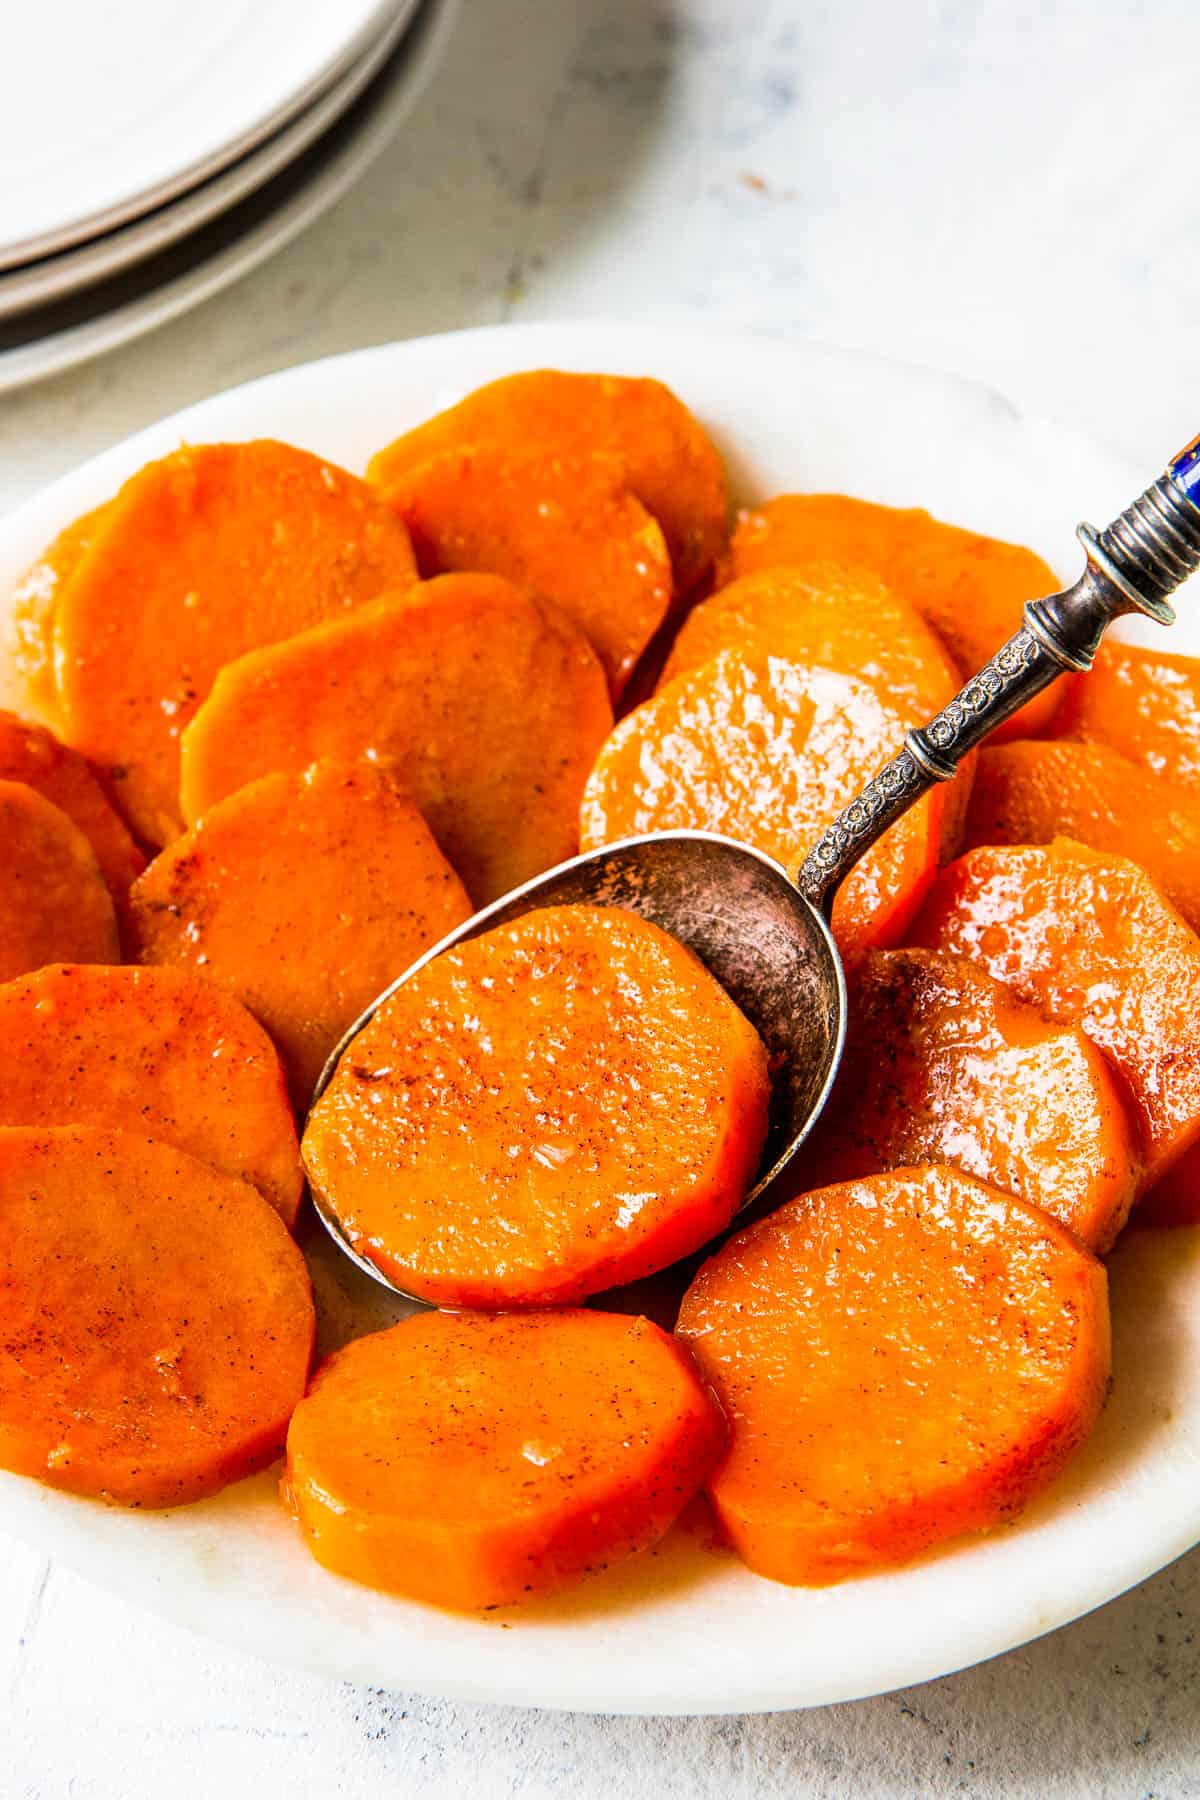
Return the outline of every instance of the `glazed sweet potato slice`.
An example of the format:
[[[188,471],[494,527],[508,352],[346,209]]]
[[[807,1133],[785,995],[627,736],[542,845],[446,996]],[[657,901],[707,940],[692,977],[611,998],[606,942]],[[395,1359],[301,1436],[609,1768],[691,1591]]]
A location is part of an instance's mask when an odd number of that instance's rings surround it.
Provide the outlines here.
[[[553,601],[584,633],[603,663],[614,697],[620,695],[637,660],[668,611],[672,589],[670,561],[661,528],[629,488],[619,461],[596,456],[564,456],[492,445],[449,450],[399,476],[383,495],[408,528],[423,576],[481,570],[503,576]]]
[[[289,1426],[284,1495],[316,1560],[340,1575],[441,1607],[468,1610],[512,1603],[559,1587],[649,1547],[662,1537],[707,1476],[721,1451],[725,1431],[719,1414],[681,1347],[649,1321],[590,1310],[513,1315],[427,1313],[350,1344],[323,1364]]]
[[[954,955],[922,949],[900,949],[869,956],[852,987],[848,1044],[831,1101],[800,1156],[799,1182],[805,1189],[843,1182],[900,1167],[937,1163],[952,1166],[1048,1211],[1095,1251],[1108,1250],[1126,1221],[1141,1176],[1136,1131],[1119,1084],[1104,1059],[1077,1027],[1053,1025],[974,964]]]
[[[727,537],[728,496],[721,456],[699,422],[670,389],[652,379],[540,370],[505,377],[480,388],[377,453],[368,467],[368,479],[386,492],[419,464],[444,451],[492,443],[514,451],[536,447],[554,455],[606,454],[620,461],[629,487],[660,524],[670,550],[677,588],[687,590],[709,569]]]
[[[783,494],[756,509],[741,511],[723,567],[724,580],[784,564],[802,567],[839,561],[872,570],[894,593],[909,602],[939,636],[964,679],[975,674],[1020,626],[1024,602],[1056,591],[1061,584],[1047,564],[1027,548],[944,523],[923,510],[888,507],[837,494]],[[1029,703],[999,729],[999,737],[1034,735],[1048,724],[1057,703],[1057,685]]]
[[[304,1190],[297,1139],[279,1060],[264,1030],[236,1001],[199,975],[177,969],[56,964],[0,986],[0,1127],[82,1125],[115,1129],[133,1127],[257,1188],[292,1229]]]
[[[1160,650],[1110,642],[1102,645],[1088,674],[1072,675],[1061,683],[1061,703],[1051,725],[1055,735],[1105,745],[1170,782],[1200,786],[1200,659]]]
[[[0,1466],[71,1491],[133,1506],[163,1507],[197,1500],[270,1463],[284,1441],[289,1417],[304,1391],[315,1331],[311,1291],[304,1259],[274,1209],[250,1185],[227,1177],[169,1145],[118,1131],[69,1127],[0,1130],[0,1270]]]
[[[1168,782],[1103,745],[1052,741],[1022,741],[980,750],[965,823],[963,847],[1044,843],[1066,836],[1095,850],[1125,855],[1145,869],[1155,885],[1194,930],[1200,929],[1200,792]]]
[[[580,839],[585,850],[650,830],[703,828],[743,840],[791,867],[901,744],[910,721],[865,680],[777,657],[725,651],[702,667],[684,672],[617,725],[599,755],[584,792]],[[933,879],[957,803],[940,788],[920,800],[863,859],[840,890],[833,912],[834,931],[846,956],[899,941]]]
[[[1161,895],[1145,871],[1131,861],[1063,839],[1045,846],[975,848],[942,872],[913,931],[916,942],[976,960],[1018,996],[1058,1023],[1078,1026],[1109,1060],[1124,1082],[1139,1120],[1147,1185],[1158,1179],[1200,1136],[1200,1045],[1195,1022],[1200,1013],[1200,939]]]
[[[954,697],[961,682],[940,641],[908,603],[892,593],[872,571],[832,564],[822,567],[764,569],[731,582],[692,609],[678,633],[660,679],[660,685],[730,649],[751,656],[770,654],[860,677],[876,685],[912,724],[924,724]]]
[[[21,719],[11,713],[0,711],[0,780],[21,782],[35,789],[69,817],[89,841],[114,899],[120,904],[134,879],[145,866],[145,859],[104,794],[85,757],[61,744],[48,729]]]
[[[348,1048],[310,1120],[301,1146],[310,1181],[332,1207],[353,1243],[405,1291],[444,1306],[563,1305],[658,1269],[705,1243],[732,1219],[756,1172],[766,1131],[769,1079],[765,1049],[752,1027],[700,962],[678,942],[636,915],[613,908],[569,906],[537,910],[444,952],[400,987]]]
[[[575,853],[578,846],[578,806],[587,774],[612,720],[603,671],[582,634],[561,615],[497,576],[458,574],[427,583],[404,598],[363,609],[352,618],[247,656],[223,671],[183,739],[183,806],[190,823],[248,781],[273,770],[302,769],[319,758],[369,757],[394,767],[478,906]]]
[[[178,795],[179,736],[224,664],[257,646],[272,643],[416,580],[412,550],[403,526],[362,481],[304,451],[267,441],[187,447],[132,476],[106,510],[53,604],[53,642],[62,736],[99,765],[118,805],[140,838],[158,846],[181,828]]]
[[[65,813],[33,788],[21,782],[0,779],[0,982],[57,961],[117,963],[121,954],[112,899],[93,850],[86,837]]]
[[[282,1057],[295,1105],[306,1109],[321,1069],[344,1031],[375,996],[427,948],[471,913],[471,904],[456,874],[438,849],[423,818],[389,772],[376,766],[328,761],[300,775],[277,773],[253,782],[213,808],[194,828],[157,857],[130,893],[130,930],[140,962],[179,965],[197,970],[244,1004],[269,1031]]]
[[[25,572],[5,604],[0,606],[0,705],[55,729],[58,725],[59,703],[54,666],[53,624],[58,593],[88,549],[107,510],[108,502],[68,524]]]
[[[1064,1227],[1028,1204],[949,1168],[903,1169],[815,1191],[737,1236],[705,1265],[685,1297],[677,1329],[717,1394],[731,1427],[730,1449],[708,1485],[720,1521],[741,1557],[755,1572],[785,1583],[819,1586],[904,1563],[937,1544],[1005,1523],[1056,1476],[1096,1423],[1107,1389],[1110,1355],[1106,1278],[1102,1266]]]

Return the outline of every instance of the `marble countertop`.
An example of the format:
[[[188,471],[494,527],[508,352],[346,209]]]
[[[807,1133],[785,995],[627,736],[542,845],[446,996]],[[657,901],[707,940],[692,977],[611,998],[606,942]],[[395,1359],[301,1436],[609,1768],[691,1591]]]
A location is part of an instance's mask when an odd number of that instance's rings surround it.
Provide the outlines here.
[[[1200,15],[1193,0],[1155,0],[1138,14],[1107,0],[466,0],[459,32],[429,94],[380,164],[319,224],[249,279],[143,342],[51,383],[0,398],[0,512],[127,432],[212,391],[326,353],[399,337],[510,318],[593,317],[716,322],[864,348],[986,379],[1022,405],[1070,418],[1144,462],[1148,478],[1200,424],[1200,193],[1194,181]],[[206,1800],[211,1794],[555,1800],[647,1793],[663,1800],[968,1795],[1174,1800],[1200,1792],[1200,1552],[1078,1625],[991,1664],[903,1694],[814,1713],[702,1720],[596,1719],[457,1706],[341,1686],[255,1664],[147,1617],[15,1544],[0,1539],[0,1792],[17,1800]]]

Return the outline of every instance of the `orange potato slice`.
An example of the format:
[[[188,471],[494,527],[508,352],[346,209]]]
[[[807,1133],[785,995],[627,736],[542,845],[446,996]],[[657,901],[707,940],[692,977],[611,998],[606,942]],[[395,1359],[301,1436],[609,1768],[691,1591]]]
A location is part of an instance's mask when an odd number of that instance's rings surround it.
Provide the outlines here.
[[[1109,1248],[1126,1222],[1141,1175],[1136,1125],[1128,1115],[1122,1090],[1102,1055],[1077,1027],[1051,1024],[975,964],[955,955],[920,949],[898,949],[869,956],[853,984],[847,1046],[832,1098],[799,1158],[797,1184],[809,1188],[849,1181],[901,1166],[950,1165],[1044,1209],[1098,1253]]]
[[[145,859],[104,794],[85,758],[63,745],[47,729],[0,710],[0,779],[20,782],[37,790],[70,818],[89,841],[115,901],[121,903],[133,879],[145,868]]]
[[[1156,649],[1110,642],[1101,645],[1090,673],[1068,676],[1061,684],[1061,704],[1050,725],[1054,735],[1102,744],[1171,782],[1192,786],[1200,784],[1200,659]]]
[[[92,847],[80,829],[52,802],[25,783],[0,780],[0,967],[0,983],[56,961],[119,963],[120,947],[112,899]]]
[[[325,761],[298,775],[280,772],[251,783],[206,813],[193,829],[158,856],[130,893],[130,926],[139,961],[195,968],[243,1003],[266,1028],[282,1056],[295,1105],[304,1110],[325,1062],[346,1029],[370,1001],[429,946],[470,915],[471,903],[420,814],[388,771],[370,764]]]
[[[721,456],[697,419],[667,387],[652,379],[538,370],[501,378],[468,394],[464,400],[395,440],[370,461],[367,480],[386,491],[418,465],[443,452],[486,443],[517,451],[534,448],[559,456],[602,453],[620,461],[629,487],[659,523],[669,546],[677,588],[685,592],[710,568],[727,535],[728,498]]]
[[[177,969],[55,964],[0,986],[0,1127],[80,1125],[133,1130],[163,1142],[257,1188],[293,1229],[304,1190],[298,1143],[279,1060],[264,1030],[236,1001],[199,975]]]
[[[1021,624],[1023,603],[1057,591],[1061,584],[1047,564],[1030,549],[944,523],[923,510],[892,508],[837,494],[783,494],[760,507],[741,512],[721,571],[725,580],[783,564],[805,567],[839,561],[872,570],[899,596],[908,601],[940,637],[964,679],[976,674]],[[1058,683],[1028,703],[997,731],[1000,738],[1035,735],[1048,724],[1058,702]]]
[[[124,815],[141,838],[158,846],[181,829],[178,796],[179,737],[222,666],[251,648],[278,640],[416,580],[412,550],[402,525],[363,482],[304,450],[267,441],[188,447],[147,466],[127,482],[89,533],[86,549],[58,587],[53,606],[54,656],[62,738],[96,762]]]
[[[915,942],[976,960],[1021,998],[1058,1023],[1077,1025],[1108,1058],[1124,1082],[1139,1119],[1147,1185],[1154,1182],[1200,1138],[1200,1047],[1194,1023],[1200,1014],[1200,940],[1166,901],[1143,870],[1129,860],[1062,839],[1045,846],[978,847],[942,872],[913,931]]]
[[[724,652],[702,667],[684,672],[617,725],[599,755],[585,790],[581,812],[581,842],[584,850],[649,831],[683,828],[708,829],[747,842],[791,867],[902,743],[908,721],[865,680],[777,657]],[[952,800],[940,788],[921,799],[859,863],[838,894],[833,913],[834,930],[844,955],[897,942],[914,915],[937,869]]]
[[[713,1466],[725,1436],[719,1413],[680,1346],[648,1321],[587,1310],[508,1316],[426,1313],[346,1346],[321,1366],[289,1429],[284,1495],[316,1560],[338,1574],[436,1605],[465,1610],[508,1604],[551,1590],[649,1547],[663,1536]]]
[[[541,908],[445,951],[401,986],[350,1045],[310,1118],[302,1148],[309,1177],[360,1251],[404,1290],[440,1305],[494,1307],[562,1305],[660,1269],[702,1245],[730,1222],[754,1178],[765,1137],[770,1087],[766,1051],[751,1025],[693,953],[651,923],[622,909],[578,905]]]
[[[183,807],[190,823],[249,780],[276,769],[302,769],[316,759],[364,756],[390,764],[411,795],[478,906],[574,854],[578,846],[578,808],[588,770],[613,720],[602,669],[583,636],[557,611],[496,576],[447,576],[229,665],[183,738]]]
[[[1105,1269],[1070,1232],[1039,1210],[952,1169],[902,1169],[812,1192],[735,1237],[701,1271],[683,1301],[678,1328],[725,1410],[731,1432],[729,1450],[708,1485],[719,1520],[741,1556],[755,1572],[786,1584],[823,1585],[907,1562],[936,1545],[1006,1523],[1056,1477],[1099,1418],[1111,1369]]]
[[[283,1444],[290,1415],[302,1396],[313,1346],[314,1314],[307,1265],[275,1211],[251,1186],[218,1173],[172,1146],[118,1131],[70,1128],[0,1130],[0,1424],[0,1466],[74,1492],[133,1506],[164,1507],[195,1501],[268,1464]]]
[[[672,594],[670,560],[660,527],[628,487],[619,461],[595,456],[564,456],[485,445],[446,451],[398,476],[384,496],[408,528],[423,576],[479,570],[501,575],[552,600],[584,633],[603,663],[614,698],[621,694],[634,667],[667,612]]]

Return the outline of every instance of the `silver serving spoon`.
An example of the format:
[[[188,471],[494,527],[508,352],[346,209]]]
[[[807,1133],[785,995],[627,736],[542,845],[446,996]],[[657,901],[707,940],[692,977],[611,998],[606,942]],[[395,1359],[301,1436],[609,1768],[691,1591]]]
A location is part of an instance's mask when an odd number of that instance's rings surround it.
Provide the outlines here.
[[[791,874],[764,853],[713,833],[679,830],[623,840],[559,865],[488,906],[435,945],[371,1003],[346,1033],[321,1072],[313,1097],[319,1100],[342,1055],[387,999],[406,981],[448,948],[538,907],[574,903],[625,906],[663,928],[695,952],[756,1027],[776,1068],[768,1139],[750,1204],[785,1169],[818,1118],[836,1076],[846,1033],[847,997],[843,968],[829,923],[835,893],[858,860],[912,804],[938,782],[952,779],[964,755],[1064,671],[1087,671],[1111,620],[1138,611],[1167,626],[1175,620],[1169,597],[1200,564],[1200,437],[1172,461],[1165,473],[1104,532],[1078,527],[1088,563],[1077,582],[1063,592],[1025,604],[1022,626],[929,724],[908,733],[903,748],[833,822]],[[375,1280],[392,1287],[380,1270],[354,1248],[323,1195],[313,1191],[315,1209],[338,1246]]]

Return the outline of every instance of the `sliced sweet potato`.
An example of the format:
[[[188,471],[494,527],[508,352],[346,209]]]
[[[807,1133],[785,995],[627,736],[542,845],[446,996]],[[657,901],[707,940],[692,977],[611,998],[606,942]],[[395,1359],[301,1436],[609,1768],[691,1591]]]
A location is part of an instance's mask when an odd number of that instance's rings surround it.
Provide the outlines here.
[[[113,902],[95,854],[83,832],[59,808],[32,787],[20,782],[0,779],[0,982],[56,961],[117,963],[121,955]]]
[[[1195,931],[1200,928],[1200,792],[1168,782],[1103,745],[1052,741],[1023,741],[981,750],[968,806],[962,847],[1048,842],[1066,836],[1097,850],[1125,855],[1145,869],[1155,885]]]
[[[728,497],[721,457],[697,419],[667,387],[652,379],[538,370],[505,377],[480,388],[377,453],[368,467],[368,479],[384,491],[433,455],[478,444],[496,444],[514,451],[534,447],[559,455],[604,453],[620,460],[629,486],[660,524],[670,550],[677,588],[687,590],[709,569],[727,536]]]
[[[1078,1026],[1111,1062],[1125,1083],[1139,1119],[1147,1185],[1158,1179],[1200,1136],[1200,1044],[1195,1027],[1200,1011],[1200,941],[1136,863],[1061,838],[1046,846],[975,848],[941,873],[914,928],[914,941],[974,959],[1021,998],[1058,1023]]]
[[[383,493],[410,533],[422,575],[429,577],[459,571],[486,571],[505,577],[552,600],[583,631],[603,663],[614,698],[620,695],[637,661],[667,612],[672,592],[670,561],[661,528],[628,486],[619,461],[592,455],[560,456],[532,450],[486,445],[446,451],[400,475]]]
[[[126,483],[92,531],[85,552],[59,587],[53,609],[54,658],[63,738],[98,764],[121,811],[142,839],[157,846],[179,831],[178,738],[224,663],[416,580],[415,564],[405,528],[362,481],[304,451],[270,441],[185,448],[143,469]]]
[[[53,625],[58,593],[88,549],[107,509],[107,502],[66,526],[24,574],[0,613],[4,628],[0,636],[0,704],[50,727],[58,727],[59,702],[54,667]]]
[[[735,580],[696,606],[681,625],[658,686],[730,649],[749,656],[771,654],[861,677],[877,686],[912,725],[924,724],[954,697],[961,683],[940,641],[908,603],[891,592],[874,573],[834,563],[825,567],[769,568]]]
[[[644,919],[616,908],[570,906],[539,909],[444,952],[402,986],[347,1049],[305,1132],[302,1149],[310,1181],[325,1198],[358,1248],[403,1289],[442,1306],[563,1305],[663,1267],[706,1242],[732,1218],[754,1177],[766,1132],[769,1078],[765,1049],[750,1024],[691,952]]]
[[[11,713],[0,711],[0,779],[23,783],[37,790],[70,818],[89,841],[115,901],[121,903],[133,879],[145,868],[145,859],[104,794],[85,758],[63,745],[47,729],[21,719]]]
[[[1061,683],[1061,702],[1050,726],[1055,735],[1105,745],[1169,781],[1191,786],[1200,785],[1200,659],[1160,650],[1109,642],[1101,646],[1090,673],[1069,676]]]
[[[573,854],[578,847],[578,808],[585,778],[612,719],[602,668],[581,633],[553,609],[494,575],[440,577],[408,594],[250,655],[227,667],[183,737],[183,807],[189,823],[248,781],[273,770],[302,769],[317,758],[366,756],[393,765],[478,906]]]
[[[832,1099],[800,1157],[799,1184],[808,1188],[843,1182],[900,1167],[937,1163],[955,1167],[1050,1213],[1095,1251],[1108,1250],[1126,1221],[1141,1177],[1136,1128],[1117,1080],[1105,1060],[1077,1027],[1052,1025],[976,965],[950,953],[902,948],[868,957],[852,989],[848,1041]]]
[[[130,931],[139,961],[195,968],[246,1005],[270,1033],[282,1057],[295,1105],[306,1109],[320,1071],[342,1034],[369,1002],[429,946],[471,914],[471,904],[457,876],[438,849],[423,818],[388,771],[372,764],[325,761],[298,775],[280,772],[255,781],[211,809],[194,828],[158,856],[130,893]]]
[[[0,986],[0,1127],[81,1125],[132,1129],[186,1152],[221,1172],[251,1182],[293,1228],[304,1188],[296,1133],[278,1058],[264,1030],[235,1000],[201,977],[182,969],[54,965]]]
[[[289,1417],[303,1393],[313,1345],[314,1313],[305,1261],[273,1208],[249,1184],[227,1177],[169,1145],[119,1131],[71,1127],[0,1131],[0,1466],[71,1491],[134,1506],[161,1507],[197,1500],[268,1464],[284,1442]]]
[[[722,1403],[732,1430],[729,1451],[708,1485],[719,1519],[740,1555],[758,1574],[796,1585],[823,1585],[906,1562],[935,1545],[1007,1522],[1056,1476],[1093,1427],[1103,1404],[1111,1365],[1105,1270],[1069,1231],[1036,1208],[952,1169],[917,1167],[817,1190],[738,1235],[704,1266],[684,1299],[678,1329]]]
[[[554,1589],[652,1545],[663,1536],[713,1467],[724,1441],[723,1421],[682,1348],[649,1321],[588,1310],[510,1316],[427,1313],[348,1345],[323,1364],[289,1426],[284,1495],[316,1560],[340,1575],[437,1605],[464,1611],[507,1604]]]
[[[1020,624],[1024,602],[1056,591],[1061,584],[1047,564],[1031,550],[941,522],[923,510],[892,508],[837,494],[783,494],[756,509],[741,511],[722,570],[726,581],[756,570],[787,564],[803,567],[839,561],[869,569],[918,611],[943,642],[964,679],[978,672]],[[1057,704],[1057,684],[1032,700],[998,730],[999,738],[1034,735],[1048,723]]]
[[[684,672],[617,725],[599,755],[585,790],[581,812],[581,842],[585,850],[631,835],[674,828],[706,828],[749,843],[792,867],[833,818],[900,747],[910,722],[871,685],[857,678],[776,657],[725,651],[702,667]],[[897,942],[910,922],[938,867],[951,802],[940,788],[921,799],[861,861],[837,895],[833,925],[844,955]]]

